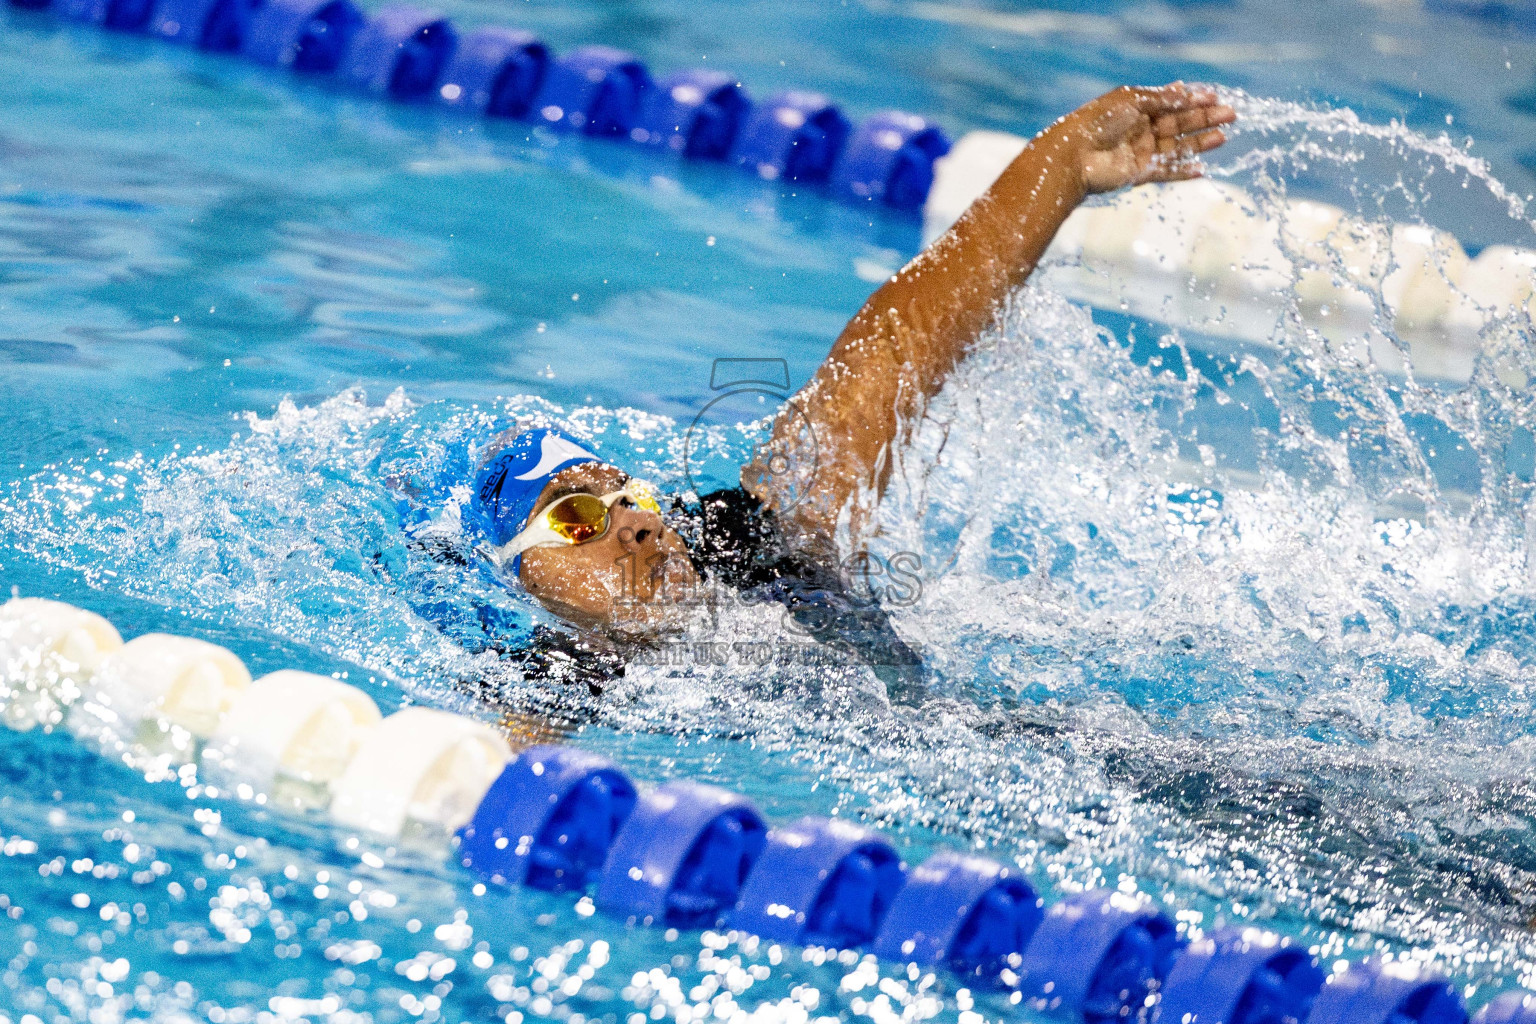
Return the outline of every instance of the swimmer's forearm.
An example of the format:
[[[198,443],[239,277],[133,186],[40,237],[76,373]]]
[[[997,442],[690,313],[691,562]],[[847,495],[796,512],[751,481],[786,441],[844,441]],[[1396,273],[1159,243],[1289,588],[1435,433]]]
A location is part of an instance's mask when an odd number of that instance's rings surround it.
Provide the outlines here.
[[[1158,89],[1120,88],[1076,110],[1033,139],[986,193],[945,234],[878,289],[845,328],[817,373],[776,420],[770,448],[742,470],[743,484],[770,508],[790,512],[804,530],[829,542],[841,512],[855,492],[880,494],[893,468],[891,445],[920,420],[927,403],[996,318],[1008,295],[1028,278],[1066,218],[1088,195],[1142,182],[1179,180],[1200,174],[1198,156],[1226,139],[1218,127],[1235,119],[1234,111],[1218,103],[1214,91],[1175,84]],[[814,458],[814,479],[806,492],[791,492],[782,475],[771,472],[774,453],[801,470]],[[851,528],[858,533],[860,509],[854,508]]]
[[[1192,89],[1176,83],[1159,89],[1119,88],[1063,117],[1033,139],[981,198],[975,201],[954,226],[875,292],[845,329],[817,376],[821,377],[872,339],[886,338],[898,369],[911,373],[917,394],[931,398],[998,314],[1007,296],[1027,280],[1066,219],[1089,194],[1145,182],[1181,180],[1201,174],[1199,155],[1226,141],[1220,126],[1235,120],[1234,110],[1219,103],[1213,89]]]
[[[871,456],[870,445],[883,444],[895,434],[893,416],[920,414],[922,401],[934,395],[996,317],[1008,295],[1026,281],[1063,223],[1087,195],[1080,161],[1070,139],[1063,137],[1059,123],[1032,140],[983,196],[978,199],[948,231],[875,291],[839,336],[828,357],[802,395],[813,408],[840,398],[834,380],[851,374],[875,385],[850,425],[859,432],[855,444]],[[893,405],[899,381],[906,384],[905,402]]]
[[[794,504],[794,517],[804,529],[827,542],[846,499],[860,486],[881,491],[891,470],[886,451],[903,426],[919,421],[924,407],[990,324],[1007,295],[1028,277],[1066,218],[1086,196],[1083,175],[1068,141],[1050,128],[1030,143],[998,180],[948,232],[875,291],[841,333],[824,363],[793,401],[800,415],[775,424],[775,444],[783,448],[779,435],[805,421],[813,432],[814,453],[790,451],[792,463],[814,458],[816,480],[811,494]],[[743,484],[773,509],[785,507],[762,456],[743,470]]]
[[[996,181],[949,230],[876,291],[840,336],[822,370],[872,339],[885,342],[892,368],[910,373],[921,395],[931,398],[996,317],[1008,296],[1026,281],[1067,218],[1088,195],[1078,144],[1059,122],[1032,140]]]

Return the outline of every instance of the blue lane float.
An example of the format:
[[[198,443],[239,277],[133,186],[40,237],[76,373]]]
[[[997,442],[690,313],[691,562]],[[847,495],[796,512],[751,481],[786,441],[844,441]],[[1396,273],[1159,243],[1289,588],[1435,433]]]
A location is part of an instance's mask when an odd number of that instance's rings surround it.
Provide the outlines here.
[[[1536,0],[1426,0],[1426,7],[1432,11],[1470,17],[1500,27],[1516,28],[1528,33],[1536,33]]]
[[[113,5],[111,0],[59,0],[56,11],[60,16],[69,20],[87,23],[102,24],[109,8]]]
[[[789,90],[755,105],[735,78],[710,68],[679,71],[656,85],[646,67],[630,53],[607,46],[583,46],[557,58],[531,33],[500,27],[480,28],[461,39],[448,19],[409,5],[390,6],[365,19],[351,0],[8,0],[12,6],[39,10],[54,6],[61,16],[125,31],[142,31],[213,52],[242,52],[260,64],[322,75],[333,73],[377,95],[409,103],[435,94],[446,105],[493,117],[521,119],[594,136],[621,138],[674,152],[690,160],[731,162],[766,180],[806,184],[831,182],[833,195],[841,201],[909,212],[921,209],[932,186],[935,163],[951,144],[943,132],[925,119],[893,110],[875,114],[855,131],[836,103],[819,93]]]
[[[180,44],[193,46],[209,52],[236,53],[242,49],[250,23],[260,0],[158,0],[147,27],[151,34]]]
[[[837,948],[857,948],[875,937],[896,892],[906,877],[899,855],[887,840],[868,829],[833,819],[809,817],[769,832],[767,845],[742,889],[730,926],[772,941]]]
[[[897,893],[872,949],[878,958],[927,966],[946,966],[962,974],[993,978],[1009,966],[1015,967],[1043,917],[1043,902],[1031,887],[1013,871],[991,860],[945,851],[931,857],[910,873],[905,884]]]
[[[1225,930],[1191,943],[1168,971],[1153,1024],[1285,1024],[1306,1021],[1326,976],[1315,957],[1273,934],[1252,928]]]
[[[694,69],[676,73],[663,80],[651,93],[633,136],[635,141],[668,149],[690,159],[718,161],[726,159],[751,109],[751,103],[741,85],[730,75],[711,69]]]
[[[548,891],[582,889],[595,880],[620,829],[632,812],[638,796],[632,783],[605,758],[570,747],[542,746],[527,750],[507,765],[480,803],[473,819],[455,836],[462,865],[501,885],[524,885]]]
[[[740,134],[733,156],[737,163],[766,180],[783,180],[795,182],[818,182],[827,180],[851,130],[849,121],[829,98],[819,93],[800,91],[784,91],[776,94],[755,108]]]
[[[720,925],[738,899],[743,883],[766,845],[767,827],[759,814],[745,798],[720,788],[689,782],[673,782],[641,798],[613,843],[596,893],[597,906],[613,916],[644,924],[683,928],[705,928]]]
[[[251,59],[268,66],[290,68],[301,73],[330,74],[338,69],[364,19],[358,9],[348,0],[267,0],[252,17],[246,39],[245,52]]]
[[[1030,1005],[1040,1011],[1070,1013],[1092,1024],[1111,1024],[1123,1018],[1125,1008],[1142,1006],[1157,991],[1183,946],[1173,921],[1138,897],[1104,889],[1071,895],[1049,909],[1024,953],[1018,972],[1018,987]]]
[[[548,48],[532,33],[497,27],[485,27],[464,36],[443,75],[439,95],[446,105],[475,111],[491,117],[522,119],[527,117],[545,80],[550,59]]]
[[[61,0],[58,11],[61,15],[72,20],[101,25],[109,29],[127,32],[142,32],[147,26],[154,7],[154,0]]]
[[[925,118],[896,111],[883,111],[865,120],[848,142],[833,172],[831,186],[834,195],[852,203],[877,201],[896,209],[914,211],[921,209],[933,183],[935,161],[949,152],[952,143],[943,131]]]
[[[597,136],[628,136],[636,127],[649,91],[654,88],[649,71],[631,53],[611,47],[594,45],[581,47],[559,57],[551,64],[534,105],[534,119],[551,127]]]
[[[457,35],[450,22],[436,12],[408,5],[395,5],[380,10],[369,19],[357,34],[344,61],[343,72],[347,79],[368,91],[402,101],[420,100],[433,92],[457,44]]]
[[[1306,1024],[1467,1024],[1467,1013],[1459,993],[1443,978],[1422,972],[1414,964],[1370,958],[1328,978],[1317,997]]]

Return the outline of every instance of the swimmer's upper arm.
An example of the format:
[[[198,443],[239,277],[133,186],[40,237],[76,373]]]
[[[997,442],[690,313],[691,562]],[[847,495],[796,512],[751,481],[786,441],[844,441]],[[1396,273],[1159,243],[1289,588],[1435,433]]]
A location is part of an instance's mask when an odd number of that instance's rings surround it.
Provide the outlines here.
[[[879,287],[843,330],[817,372],[776,417],[771,440],[742,470],[742,484],[814,546],[832,546],[840,517],[847,508],[854,537],[860,533],[871,502],[854,499],[879,497],[893,469],[892,446],[917,425],[928,402],[994,319],[1007,295],[1027,279],[1067,216],[1090,194],[1144,181],[1173,180],[1199,175],[1198,155],[1225,140],[1218,127],[1236,117],[1210,90],[1194,90],[1177,83],[1161,89],[1119,89],[1079,109],[1037,136],[950,230]]]

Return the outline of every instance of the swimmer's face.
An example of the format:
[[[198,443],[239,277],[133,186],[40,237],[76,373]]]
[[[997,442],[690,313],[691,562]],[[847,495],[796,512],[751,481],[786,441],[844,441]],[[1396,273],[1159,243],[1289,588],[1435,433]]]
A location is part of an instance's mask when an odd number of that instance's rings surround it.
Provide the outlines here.
[[[577,624],[648,630],[667,624],[679,610],[678,601],[700,583],[680,537],[666,526],[661,517],[620,498],[610,509],[608,530],[600,537],[582,544],[531,548],[522,554],[519,578],[526,590],[552,612]],[[623,471],[603,463],[587,463],[557,473],[541,492],[530,520],[555,500],[572,493],[602,495],[621,490],[630,478]]]

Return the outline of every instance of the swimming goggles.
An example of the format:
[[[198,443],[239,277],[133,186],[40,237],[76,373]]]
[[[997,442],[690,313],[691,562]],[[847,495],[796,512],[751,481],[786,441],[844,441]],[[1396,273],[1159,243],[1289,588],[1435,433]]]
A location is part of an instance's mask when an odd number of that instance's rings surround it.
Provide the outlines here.
[[[599,496],[583,492],[568,494],[551,503],[536,515],[526,528],[501,546],[483,549],[497,565],[502,565],[534,547],[549,546],[575,546],[597,539],[606,534],[610,521],[610,508],[623,498],[643,510],[658,514],[661,510],[651,485],[643,481],[631,479],[623,489]]]

